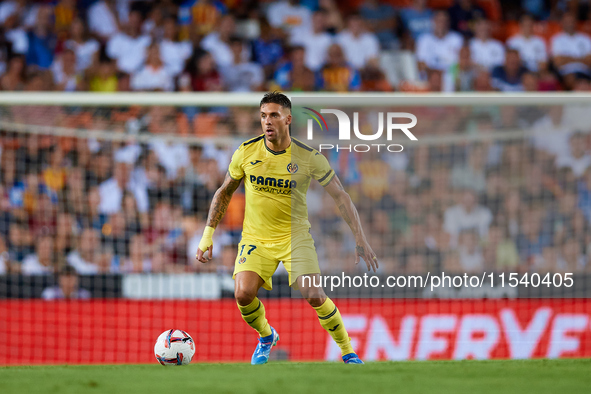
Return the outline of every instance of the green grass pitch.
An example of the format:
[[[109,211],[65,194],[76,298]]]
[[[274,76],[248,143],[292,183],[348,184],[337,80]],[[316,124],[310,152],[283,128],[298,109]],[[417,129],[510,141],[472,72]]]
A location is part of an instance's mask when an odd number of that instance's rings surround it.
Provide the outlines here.
[[[3,394],[22,393],[74,393],[78,394],[93,393],[173,393],[177,392],[262,394],[269,393],[287,394],[292,393],[437,393],[591,393],[591,359],[566,359],[561,360],[461,361],[415,362],[376,362],[360,366],[335,363],[302,363],[274,362],[261,366],[253,366],[246,364],[194,364],[183,367],[163,367],[158,364],[144,365],[36,366],[24,367],[0,367],[0,390]]]

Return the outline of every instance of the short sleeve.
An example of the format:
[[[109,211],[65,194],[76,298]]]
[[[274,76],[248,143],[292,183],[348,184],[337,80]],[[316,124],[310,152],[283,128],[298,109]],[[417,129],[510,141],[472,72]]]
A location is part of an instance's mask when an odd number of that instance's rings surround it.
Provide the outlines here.
[[[244,176],[244,172],[242,167],[243,161],[243,157],[244,153],[242,147],[241,147],[235,151],[232,157],[229,167],[228,171],[231,178],[235,180],[241,180]]]
[[[554,56],[565,56],[567,52],[566,51],[560,44],[559,36],[553,36],[551,42],[551,54]]]
[[[311,177],[317,180],[323,187],[328,185],[334,176],[335,174],[328,161],[325,156],[320,153],[316,151],[313,154],[311,162]]]
[[[428,39],[426,35],[425,36],[421,35],[418,39],[417,42],[416,51],[416,55],[417,59],[421,62],[427,63],[428,58],[429,60],[428,49]]]
[[[590,54],[591,52],[591,40],[588,35],[583,35],[583,40],[584,44],[582,50],[582,56],[586,56]]]

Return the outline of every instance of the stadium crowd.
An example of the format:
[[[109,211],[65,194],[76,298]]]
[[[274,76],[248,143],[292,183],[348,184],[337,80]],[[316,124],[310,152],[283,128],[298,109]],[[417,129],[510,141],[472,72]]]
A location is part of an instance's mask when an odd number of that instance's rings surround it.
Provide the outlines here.
[[[591,22],[587,1],[545,0],[402,0],[380,1],[291,0],[287,1],[226,0],[147,1],[119,0],[62,0],[56,1],[7,0],[0,3],[0,90],[41,90],[111,92],[120,91],[255,91],[269,89],[312,91],[522,91],[589,90],[591,58]]]
[[[387,2],[285,1],[277,2],[196,0],[181,4],[168,0],[146,2],[121,0],[38,2],[21,0],[0,2],[0,23],[3,27],[0,87],[4,90],[185,91],[331,90],[520,91],[589,90],[591,58],[590,20],[586,2],[558,1],[548,8],[545,1],[501,2],[491,1]],[[218,264],[198,265],[194,258],[212,196],[223,179],[235,145],[191,145],[158,139],[160,133],[234,138],[239,142],[254,136],[260,127],[256,110],[235,107],[187,108],[157,107],[95,108],[16,106],[1,108],[2,119],[22,124],[156,136],[150,143],[125,142],[35,134],[0,132],[0,273],[48,274],[69,265],[80,274],[150,272],[232,271],[243,217],[244,191],[237,191],[214,241]],[[417,135],[473,134],[517,130],[533,130],[533,138],[489,139],[476,143],[445,143],[407,148],[403,153],[342,153],[330,160],[358,207],[366,232],[382,263],[381,273],[505,270],[548,272],[581,272],[591,270],[591,162],[588,107],[571,105],[562,107],[408,108],[419,120]],[[309,193],[310,218],[323,272],[356,272],[351,236],[329,196],[316,185]],[[383,61],[391,53],[409,55],[417,76],[393,85],[387,77],[389,67],[400,67]]]
[[[445,142],[407,147],[400,153],[328,153],[330,161],[355,202],[368,237],[381,260],[381,273],[441,271],[474,272],[488,271],[583,272],[591,269],[591,162],[589,124],[589,106],[569,105],[548,107],[509,106],[440,108],[416,107],[407,109],[422,119],[416,130],[417,135],[492,134],[479,142]],[[149,143],[125,142],[4,132],[1,139],[0,208],[0,272],[21,272],[25,274],[47,274],[68,263],[80,274],[104,273],[217,271],[229,273],[233,266],[243,218],[244,190],[237,190],[214,240],[217,264],[197,264],[195,254],[213,193],[223,180],[234,148],[241,142],[256,134],[258,120],[256,110],[231,108],[228,117],[248,131],[236,135],[236,144],[189,145],[182,142],[166,142],[157,135]],[[308,194],[308,208],[323,272],[360,272],[354,265],[354,242],[332,199],[315,182]],[[87,114],[96,128],[103,129],[107,123],[116,130],[121,109],[93,109]],[[164,106],[141,109],[128,124],[144,123],[139,133],[146,132],[157,123],[145,123],[145,118],[155,119]],[[496,139],[494,133],[528,129],[532,134],[526,138],[516,131],[513,138]],[[165,117],[160,123],[165,130],[173,119]],[[13,113],[3,115],[17,117],[19,107],[12,107]],[[372,125],[362,118],[363,129]]]

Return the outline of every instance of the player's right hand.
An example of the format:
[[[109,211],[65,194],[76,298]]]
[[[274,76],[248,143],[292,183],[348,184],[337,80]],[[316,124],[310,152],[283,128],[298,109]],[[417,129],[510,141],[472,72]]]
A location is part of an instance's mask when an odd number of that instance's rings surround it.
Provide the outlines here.
[[[212,259],[213,245],[212,237],[215,230],[213,227],[207,226],[205,227],[203,235],[199,244],[196,259],[202,263],[206,263]],[[208,252],[208,256],[206,257],[204,252]]]

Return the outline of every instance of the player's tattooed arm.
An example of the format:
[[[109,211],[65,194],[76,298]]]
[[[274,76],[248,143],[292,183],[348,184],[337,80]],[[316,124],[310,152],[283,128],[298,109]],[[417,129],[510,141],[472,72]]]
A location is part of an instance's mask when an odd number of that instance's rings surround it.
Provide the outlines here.
[[[236,191],[240,184],[241,180],[235,180],[227,173],[223,183],[214,195],[207,218],[207,226],[216,228],[225,214],[233,193]]]
[[[356,265],[362,257],[367,266],[368,271],[372,269],[375,271],[379,267],[377,257],[368,243],[362,227],[358,212],[349,195],[344,189],[338,177],[335,175],[333,179],[325,187],[326,191],[332,196],[336,203],[343,218],[348,225],[355,236],[356,244]]]

